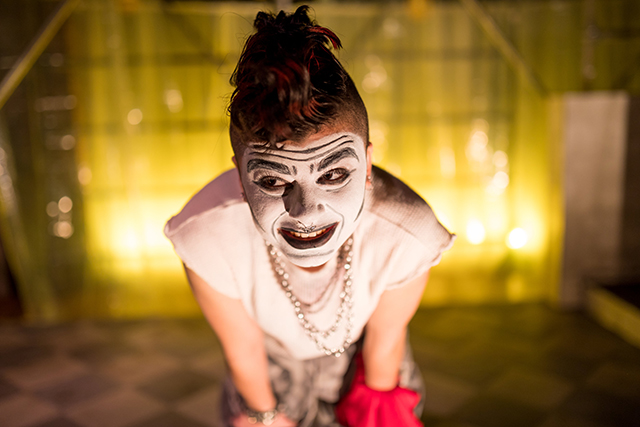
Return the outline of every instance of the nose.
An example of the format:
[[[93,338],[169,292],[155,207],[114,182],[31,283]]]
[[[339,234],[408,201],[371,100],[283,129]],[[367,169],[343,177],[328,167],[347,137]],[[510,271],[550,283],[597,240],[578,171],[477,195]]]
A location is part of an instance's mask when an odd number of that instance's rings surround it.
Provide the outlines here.
[[[305,221],[305,219],[312,220],[314,214],[324,209],[323,205],[314,196],[312,190],[306,188],[298,182],[294,182],[290,188],[283,196],[283,198],[285,209],[291,218],[297,219],[308,225],[312,223],[312,221]]]

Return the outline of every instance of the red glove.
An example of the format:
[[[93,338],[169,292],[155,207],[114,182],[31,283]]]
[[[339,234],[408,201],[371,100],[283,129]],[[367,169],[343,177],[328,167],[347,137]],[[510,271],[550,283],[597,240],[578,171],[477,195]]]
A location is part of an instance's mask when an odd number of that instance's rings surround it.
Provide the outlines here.
[[[394,426],[411,427],[418,427],[423,426],[413,412],[420,399],[419,393],[396,385],[394,389],[387,391],[377,391],[366,386],[363,361],[360,353],[356,357],[356,373],[350,390],[337,404],[335,410],[338,423],[348,427],[390,427]]]

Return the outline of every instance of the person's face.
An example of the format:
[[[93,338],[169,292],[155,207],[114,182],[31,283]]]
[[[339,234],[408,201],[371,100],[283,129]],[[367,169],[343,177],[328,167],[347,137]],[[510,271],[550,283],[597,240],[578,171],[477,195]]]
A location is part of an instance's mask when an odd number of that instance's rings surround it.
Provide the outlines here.
[[[329,133],[325,132],[311,136],[298,145],[286,144],[281,148],[266,149],[258,145],[249,145],[242,154],[238,167],[243,188],[257,228],[266,240],[279,250],[293,263],[301,267],[314,267],[322,265],[330,259],[355,230],[364,206],[366,181],[371,167],[370,152],[361,136],[348,132]]]

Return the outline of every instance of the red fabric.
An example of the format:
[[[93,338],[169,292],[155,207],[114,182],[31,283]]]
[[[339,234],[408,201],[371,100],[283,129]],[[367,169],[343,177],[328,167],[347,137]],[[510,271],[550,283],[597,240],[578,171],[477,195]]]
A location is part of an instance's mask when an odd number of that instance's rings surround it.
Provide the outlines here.
[[[337,403],[335,411],[338,422],[347,427],[419,427],[423,425],[414,414],[413,410],[420,400],[418,392],[397,386],[390,391],[379,391],[369,388],[365,383],[364,365],[360,353],[356,357],[356,372],[350,391]]]

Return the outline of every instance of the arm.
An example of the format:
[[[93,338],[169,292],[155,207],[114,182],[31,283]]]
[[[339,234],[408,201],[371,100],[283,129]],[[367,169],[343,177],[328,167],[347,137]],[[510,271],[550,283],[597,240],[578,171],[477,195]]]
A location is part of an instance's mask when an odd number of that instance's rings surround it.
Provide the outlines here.
[[[351,427],[380,427],[392,425],[400,425],[408,427],[423,426],[412,411],[421,398],[415,391],[398,386],[400,365],[405,351],[406,329],[418,306],[429,273],[426,273],[396,289],[384,292],[366,327],[362,357],[356,356],[356,367],[354,379],[349,391],[336,406],[336,417],[343,425]]]
[[[375,390],[385,391],[393,389],[398,383],[399,368],[404,354],[407,326],[417,309],[428,278],[428,272],[396,289],[385,291],[366,326],[366,331],[363,350],[363,357],[365,369],[365,382],[367,386]]]
[[[234,384],[248,406],[255,411],[267,411],[276,407],[277,402],[272,390],[268,373],[268,365],[264,342],[263,332],[253,319],[247,313],[240,300],[230,298],[218,292],[192,271],[185,267],[186,272],[194,294],[205,316],[221,342],[226,360],[228,364]],[[295,425],[282,414],[278,414],[279,421],[285,424],[276,423],[272,426],[291,426]],[[245,419],[233,421],[238,425],[248,424]]]

